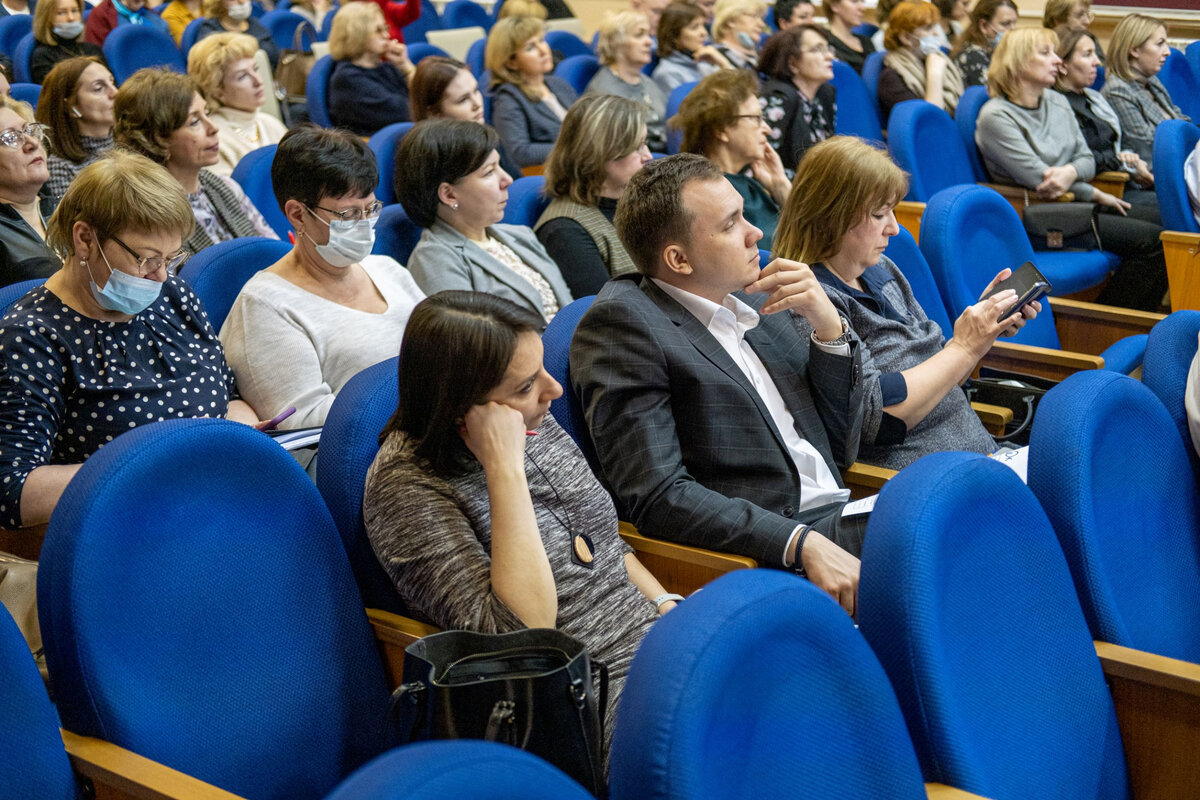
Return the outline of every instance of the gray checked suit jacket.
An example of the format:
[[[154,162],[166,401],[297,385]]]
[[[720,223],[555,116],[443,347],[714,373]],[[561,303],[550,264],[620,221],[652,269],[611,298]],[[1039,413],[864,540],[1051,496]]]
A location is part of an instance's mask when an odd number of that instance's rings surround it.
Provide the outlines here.
[[[766,406],[729,355],[699,321],[649,279],[631,276],[608,281],[578,326],[570,350],[571,375],[605,479],[622,515],[649,536],[750,556],[779,567],[796,524],[813,524],[824,534],[839,523],[841,503],[797,513],[801,498],[800,477]],[[863,386],[857,342],[852,340],[849,358],[809,348],[807,322],[790,314],[766,315],[745,337],[771,375],[796,423],[797,431],[820,451],[835,475],[857,454],[863,411]],[[740,298],[757,309],[766,298],[739,294]]]

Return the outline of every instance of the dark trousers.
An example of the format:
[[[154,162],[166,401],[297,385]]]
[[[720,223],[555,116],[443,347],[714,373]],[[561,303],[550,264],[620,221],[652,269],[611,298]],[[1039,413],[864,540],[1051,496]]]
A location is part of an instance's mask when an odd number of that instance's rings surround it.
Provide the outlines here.
[[[1145,217],[1157,212],[1157,207],[1151,211],[1147,206],[1137,205],[1130,212],[1130,216],[1123,216],[1106,208],[1096,217],[1098,230],[1104,250],[1114,253],[1120,258],[1120,264],[1097,299],[1099,303],[1146,311],[1157,311],[1168,286],[1164,254],[1159,236],[1162,226],[1149,221]]]

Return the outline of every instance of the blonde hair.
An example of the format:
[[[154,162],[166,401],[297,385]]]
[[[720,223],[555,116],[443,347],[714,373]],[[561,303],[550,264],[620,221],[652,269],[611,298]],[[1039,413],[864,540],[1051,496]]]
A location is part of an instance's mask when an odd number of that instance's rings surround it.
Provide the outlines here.
[[[36,4],[32,13],[32,33],[38,42],[51,46],[56,46],[57,42],[53,35],[53,29],[57,12],[57,0],[49,0],[48,2]],[[80,15],[80,22],[83,22],[84,0],[76,0],[77,9]]]
[[[1043,28],[1021,28],[1006,33],[1001,39],[992,55],[987,75],[987,88],[990,96],[1011,99],[1019,92],[1021,73],[1029,64],[1036,50],[1044,44],[1049,44],[1056,49],[1058,45],[1058,36],[1054,31]]]
[[[74,253],[73,229],[75,222],[84,221],[94,229],[99,240],[106,240],[124,231],[178,234],[181,239],[191,234],[196,224],[185,190],[164,168],[145,157],[126,150],[114,149],[82,170],[74,179],[47,224],[46,244],[64,259]]]
[[[9,96],[0,96],[0,108],[5,108],[13,111],[27,123],[31,123],[35,121],[35,114],[33,108],[29,103],[17,100]]]
[[[846,234],[878,208],[895,206],[908,192],[908,177],[884,151],[856,137],[835,136],[812,147],[799,163],[789,196],[779,218],[779,225],[773,240],[773,256],[810,263],[825,262],[839,252]]]
[[[491,88],[495,88],[504,83],[510,83],[518,87],[532,101],[537,102],[541,100],[541,96],[525,85],[522,77],[518,71],[510,67],[508,63],[527,42],[536,36],[544,35],[545,27],[543,22],[537,18],[525,16],[504,18],[496,22],[488,36],[485,51],[485,66],[491,73]]]
[[[186,123],[191,105],[199,90],[190,76],[159,68],[145,68],[136,72],[121,85],[114,102],[114,138],[118,143],[159,163],[165,163],[169,153],[168,142],[172,134]]]
[[[648,20],[644,12],[631,10],[617,11],[609,10],[605,15],[598,29],[598,38],[596,53],[601,65],[608,66],[616,63],[620,49],[638,26],[643,24],[650,31]]]
[[[351,61],[360,57],[366,52],[367,42],[376,27],[387,24],[379,6],[372,2],[347,2],[341,6],[334,16],[329,37],[330,55],[336,61]]]
[[[503,19],[509,17],[528,16],[543,20],[547,19],[548,13],[546,7],[536,0],[503,0],[497,19]]]
[[[1090,0],[1046,0],[1043,16],[1043,27],[1053,29],[1068,22],[1075,6],[1080,5],[1090,8],[1091,4]]]
[[[605,167],[608,162],[630,155],[642,145],[648,111],[645,105],[620,96],[588,94],[579,99],[567,112],[555,144],[545,164],[545,191],[551,198],[565,198],[584,205],[596,206],[607,175]]]
[[[713,8],[712,38],[718,41],[722,38],[728,25],[741,16],[752,16],[756,18],[762,18],[766,11],[767,5],[759,0],[717,0]]]
[[[1157,18],[1147,15],[1134,13],[1122,18],[1115,27],[1110,40],[1106,67],[1110,73],[1128,81],[1136,79],[1130,60],[1130,52],[1146,43],[1161,26],[1166,31],[1166,24]]]
[[[208,36],[197,42],[188,53],[187,64],[188,73],[193,79],[208,103],[215,104],[219,102],[216,97],[224,83],[226,72],[232,63],[241,59],[254,58],[259,46],[257,40],[248,34],[228,32]]]

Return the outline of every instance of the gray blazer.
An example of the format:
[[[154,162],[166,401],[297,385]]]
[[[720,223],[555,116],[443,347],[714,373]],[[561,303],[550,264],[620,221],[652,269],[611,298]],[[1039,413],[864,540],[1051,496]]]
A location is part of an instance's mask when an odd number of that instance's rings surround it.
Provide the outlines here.
[[[438,218],[431,227],[424,230],[407,263],[410,273],[427,296],[443,290],[462,290],[483,292],[504,297],[542,316],[543,307],[540,295],[533,286],[445,222]],[[524,263],[542,275],[549,283],[561,308],[573,299],[556,263],[549,256],[530,228],[518,225],[498,224],[488,228],[488,234],[513,250]]]
[[[621,516],[649,536],[750,556],[780,568],[793,531],[799,523],[812,524],[828,536],[840,522],[841,503],[800,512],[801,484],[796,467],[764,402],[722,346],[694,316],[647,278],[626,275],[607,282],[578,326],[570,349],[570,373],[603,473]],[[850,356],[833,355],[809,346],[807,322],[790,314],[766,315],[745,337],[773,378],[801,434],[820,452],[834,473],[857,457],[863,414],[863,385],[859,343],[852,339]],[[765,300],[763,295],[743,296],[738,297],[757,309]]]
[[[522,167],[541,164],[545,162],[557,138],[562,122],[544,102],[533,102],[515,84],[505,83],[495,89],[492,108],[492,123],[500,137],[504,149]],[[563,80],[553,75],[547,75],[544,82],[564,109],[569,109],[577,98],[575,90]]]

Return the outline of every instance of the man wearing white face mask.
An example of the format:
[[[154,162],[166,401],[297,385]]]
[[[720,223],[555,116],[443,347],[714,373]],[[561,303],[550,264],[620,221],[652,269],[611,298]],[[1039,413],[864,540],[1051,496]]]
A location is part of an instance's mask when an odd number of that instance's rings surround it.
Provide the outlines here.
[[[380,206],[373,193],[379,179],[374,157],[362,140],[346,131],[300,127],[282,138],[272,166],[272,181],[280,206],[295,231],[295,248],[278,262],[247,281],[219,333],[242,394],[262,415],[274,416],[293,406],[298,410],[279,427],[298,428],[322,425],[337,392],[357,372],[397,354],[411,309],[425,296],[405,268],[386,256],[370,255]]]
[[[254,37],[258,42],[261,49],[267,54],[272,70],[276,68],[279,56],[279,49],[268,29],[252,16],[253,9],[251,0],[202,0],[202,10],[206,19],[199,25],[198,40],[214,33],[229,32],[244,33]]]
[[[882,120],[886,122],[894,105],[905,100],[922,99],[952,114],[965,87],[959,67],[942,52],[939,35],[941,16],[935,4],[922,2],[901,2],[890,12],[884,43],[887,51],[878,84],[878,97]]]

